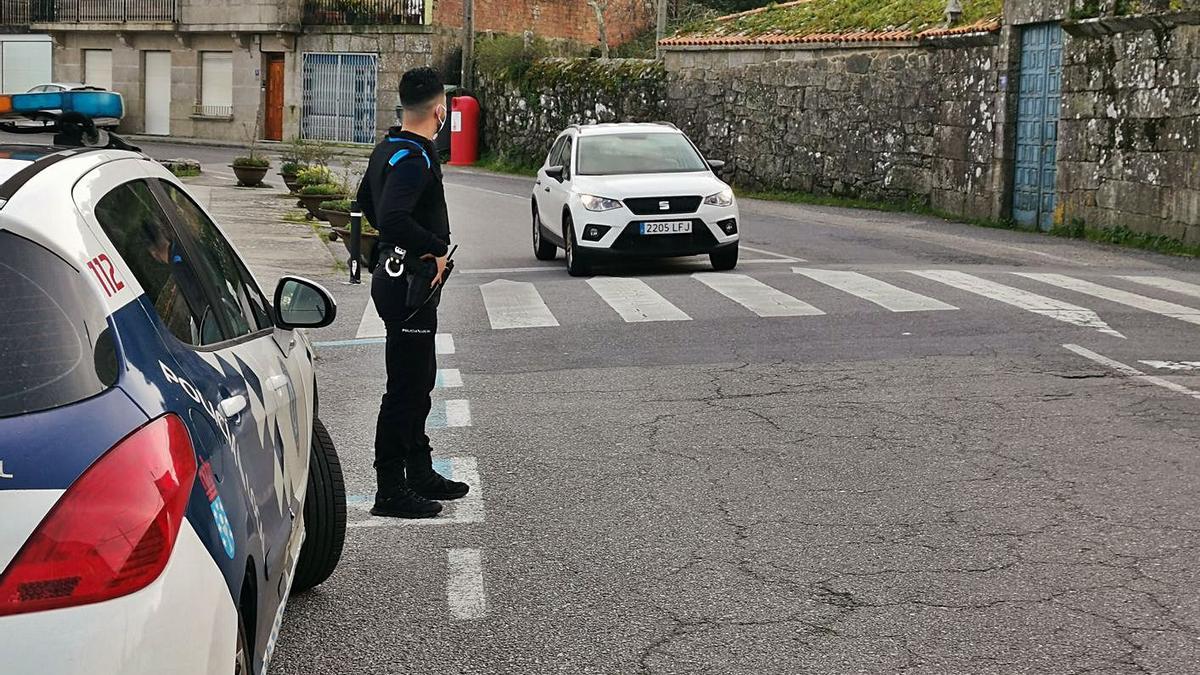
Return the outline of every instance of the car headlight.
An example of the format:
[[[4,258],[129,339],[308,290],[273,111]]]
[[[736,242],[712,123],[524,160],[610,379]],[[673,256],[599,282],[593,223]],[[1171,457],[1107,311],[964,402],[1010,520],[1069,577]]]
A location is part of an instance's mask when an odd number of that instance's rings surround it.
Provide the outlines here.
[[[582,194],[580,197],[581,202],[587,210],[599,212],[604,211],[608,211],[621,208],[622,203],[618,200],[586,194]]]
[[[728,207],[733,205],[734,201],[734,194],[732,190],[728,188],[720,192],[708,196],[704,199],[703,204],[708,205],[722,207]]]

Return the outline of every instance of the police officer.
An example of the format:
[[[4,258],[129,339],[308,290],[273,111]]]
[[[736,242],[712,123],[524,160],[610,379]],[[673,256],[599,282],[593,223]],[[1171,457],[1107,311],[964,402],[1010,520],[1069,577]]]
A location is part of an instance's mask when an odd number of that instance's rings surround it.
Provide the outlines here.
[[[400,127],[391,127],[387,137],[374,148],[358,194],[359,206],[379,231],[379,262],[373,273],[371,296],[386,327],[386,392],[382,398],[375,439],[375,463],[378,485],[373,515],[418,519],[436,516],[443,508],[436,500],[458,499],[468,494],[469,486],[443,477],[432,468],[430,440],[425,431],[436,374],[435,340],[440,284],[445,273],[450,235],[439,157],[433,142],[447,118],[442,82],[435,69],[419,68],[404,73],[398,89],[403,113]],[[411,272],[423,265],[436,272],[432,280],[416,278]],[[429,301],[415,308],[411,303],[411,297],[429,297]]]

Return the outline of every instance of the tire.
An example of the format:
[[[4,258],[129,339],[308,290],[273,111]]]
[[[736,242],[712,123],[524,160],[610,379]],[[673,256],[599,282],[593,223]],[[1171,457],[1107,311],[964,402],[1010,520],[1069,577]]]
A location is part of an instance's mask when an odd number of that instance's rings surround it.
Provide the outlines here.
[[[734,244],[733,246],[715,251],[709,254],[711,264],[714,270],[721,271],[726,271],[734,269],[737,265],[739,253],[738,245]]]
[[[250,675],[251,671],[251,648],[248,642],[246,630],[241,611],[239,611],[238,616],[237,639],[235,650],[235,666],[234,675]]]
[[[303,518],[306,530],[306,537],[300,553],[292,588],[294,594],[316,587],[330,576],[339,562],[345,541],[347,508],[345,488],[341,466],[331,438],[322,422],[314,418],[312,450]]]
[[[557,254],[557,246],[550,242],[544,239],[541,229],[541,223],[536,202],[533,204],[532,223],[532,234],[535,259],[542,261],[550,261],[555,259]]]
[[[568,273],[572,276],[587,276],[591,274],[591,267],[585,253],[579,249],[576,240],[573,225],[570,216],[565,216],[564,221],[564,240],[566,244],[566,256]]]

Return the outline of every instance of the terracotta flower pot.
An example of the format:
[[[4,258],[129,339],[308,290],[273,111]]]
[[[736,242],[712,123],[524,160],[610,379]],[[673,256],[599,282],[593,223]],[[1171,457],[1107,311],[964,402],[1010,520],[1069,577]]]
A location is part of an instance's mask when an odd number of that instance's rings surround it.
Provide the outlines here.
[[[231,165],[237,178],[239,186],[252,187],[257,187],[261,184],[268,170],[269,166],[249,166]]]

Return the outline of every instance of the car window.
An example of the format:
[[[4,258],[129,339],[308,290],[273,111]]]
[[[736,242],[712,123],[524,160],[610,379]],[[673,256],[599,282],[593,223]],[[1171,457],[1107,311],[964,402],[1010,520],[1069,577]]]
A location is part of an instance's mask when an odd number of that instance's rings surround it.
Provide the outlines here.
[[[273,327],[269,305],[253,278],[216,225],[185,192],[169,182],[158,181],[169,201],[176,209],[180,225],[193,240],[198,243],[203,263],[198,265],[207,281],[217,286],[218,298],[225,308],[236,337]]]
[[[95,218],[154,305],[156,313],[173,335],[185,343],[200,346],[223,341],[223,336],[218,319],[193,270],[186,260],[186,255],[166,215],[144,181],[135,181],[118,186],[99,200],[95,209]]]
[[[98,394],[116,383],[118,371],[117,357],[104,306],[84,276],[90,272],[78,270],[43,247],[9,232],[0,231],[0,288],[4,288],[5,302],[4,320],[0,322],[0,418],[65,406]]]
[[[550,150],[547,157],[546,164],[548,166],[554,166],[557,164],[561,154],[561,150],[566,137],[565,136],[557,139]]]
[[[652,132],[648,133],[627,132],[589,136],[580,139],[578,170],[579,175],[604,175],[691,172],[709,170],[707,164],[687,138],[679,133]]]
[[[565,142],[561,151],[560,163],[564,168],[563,177],[565,181],[571,177],[571,161],[572,155],[573,139],[569,136],[565,138]]]

